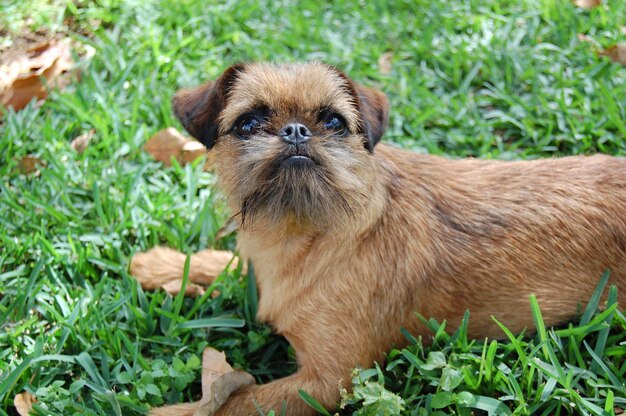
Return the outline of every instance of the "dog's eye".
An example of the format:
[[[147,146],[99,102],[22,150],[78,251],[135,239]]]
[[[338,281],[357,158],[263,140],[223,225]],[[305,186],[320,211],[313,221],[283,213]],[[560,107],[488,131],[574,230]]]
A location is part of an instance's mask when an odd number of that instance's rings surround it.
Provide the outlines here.
[[[235,132],[241,137],[245,137],[250,135],[256,132],[261,128],[262,124],[262,120],[256,116],[251,115],[244,117],[236,123],[235,128]]]
[[[328,130],[332,130],[335,134],[340,135],[345,135],[347,132],[347,128],[344,119],[340,115],[336,114],[331,114],[325,118],[324,123],[324,127]]]

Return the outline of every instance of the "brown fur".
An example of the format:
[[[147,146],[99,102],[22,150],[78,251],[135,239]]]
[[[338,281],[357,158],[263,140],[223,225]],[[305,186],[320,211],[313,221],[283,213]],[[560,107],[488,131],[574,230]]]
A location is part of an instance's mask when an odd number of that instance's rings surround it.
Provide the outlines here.
[[[241,254],[254,262],[260,291],[258,319],[271,323],[297,350],[298,372],[279,381],[238,391],[220,411],[220,415],[256,415],[255,401],[266,411],[287,402],[287,415],[315,414],[298,396],[299,388],[308,392],[329,409],[338,403],[340,385],[348,386],[352,368],[382,360],[385,351],[404,342],[399,329],[403,327],[417,335],[428,335],[413,312],[448,322],[452,330],[468,308],[471,314],[469,333],[470,337],[503,337],[491,315],[515,332],[533,326],[528,297],[536,294],[548,326],[573,318],[581,302],[587,301],[603,272],[608,268],[622,298],[626,292],[626,160],[607,156],[579,157],[513,162],[477,160],[454,160],[414,154],[382,143],[371,151],[385,128],[388,104],[382,93],[356,85],[338,70],[321,64],[283,65],[251,64],[237,67],[236,76],[230,76],[228,91],[215,91],[219,82],[174,99],[176,114],[195,114],[196,119],[182,119],[190,133],[218,129],[215,137],[206,142],[216,153],[218,180],[234,213],[246,218],[238,237]],[[298,169],[284,169],[275,162],[287,149],[275,132],[293,120],[307,125],[314,134],[306,151],[319,163]],[[264,131],[245,141],[232,134],[231,126],[241,114],[260,104],[272,110]],[[351,133],[342,139],[327,134],[316,120],[319,109],[331,106],[346,118]]]

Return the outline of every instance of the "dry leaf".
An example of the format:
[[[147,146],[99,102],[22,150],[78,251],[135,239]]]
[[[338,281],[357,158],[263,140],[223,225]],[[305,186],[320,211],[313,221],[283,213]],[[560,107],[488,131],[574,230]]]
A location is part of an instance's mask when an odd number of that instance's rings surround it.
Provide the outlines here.
[[[84,152],[95,135],[95,130],[91,129],[86,133],[80,135],[73,139],[71,143],[71,147],[78,153],[81,154]]]
[[[181,278],[176,280],[173,280],[167,283],[162,285],[161,288],[165,290],[169,295],[175,296],[179,294],[181,290],[183,282]],[[185,296],[193,298],[204,295],[205,291],[203,287],[192,282],[188,282],[185,288]]]
[[[150,416],[212,416],[226,401],[233,392],[241,388],[254,384],[254,379],[250,374],[240,371],[234,371],[231,366],[227,363],[224,353],[210,348],[206,348],[203,353],[202,366],[202,398],[200,402],[161,407],[150,411]]]
[[[207,152],[203,145],[196,141],[188,139],[175,129],[171,127],[158,132],[149,139],[144,146],[144,150],[151,155],[157,160],[161,162],[167,166],[171,166],[171,162],[172,158],[176,159],[179,163],[184,164],[189,163],[206,154]]]
[[[586,9],[592,9],[602,4],[601,0],[574,0],[574,5],[581,8]]]
[[[144,150],[153,156],[157,160],[163,163],[167,166],[171,166],[171,158],[179,159],[178,158],[187,139],[174,128],[171,127],[160,131],[153,135],[144,146]]]
[[[626,66],[626,43],[619,43],[604,50],[597,52],[601,56],[605,56],[617,63],[619,63],[624,66]]]
[[[32,155],[27,155],[22,157],[19,165],[22,172],[28,175],[33,174],[36,176],[40,173],[39,170],[39,166],[45,167],[47,165],[45,161],[42,161],[39,157]]]
[[[384,53],[379,57],[378,61],[379,71],[381,74],[388,75],[392,73],[392,66],[393,52],[389,51]]]
[[[224,374],[215,380],[210,386],[208,392],[203,385],[203,398],[193,416],[213,416],[218,409],[225,403],[232,393],[243,387],[251,386],[255,383],[254,378],[248,373],[241,371],[233,371]]]
[[[32,98],[42,99],[46,98],[48,93],[46,87],[40,78],[45,78],[48,86],[61,88],[69,83],[68,78],[60,76],[67,72],[73,65],[69,43],[55,40],[50,40],[29,49],[23,53],[15,55],[9,62],[0,65],[0,104],[18,110],[24,108]]]
[[[170,248],[162,247],[155,247],[145,253],[137,253],[131,258],[129,267],[130,273],[141,285],[143,289],[152,290],[157,289],[174,281],[182,282],[183,273],[186,259],[186,255]],[[233,260],[234,254],[229,251],[206,249],[191,256],[188,278],[190,282],[206,285],[211,284],[215,278],[227,268],[230,263],[233,268],[237,267],[238,262]]]
[[[17,411],[20,416],[28,416],[33,406],[37,401],[36,397],[32,394],[26,391],[16,395],[14,399],[14,405]]]
[[[200,157],[204,156],[207,152],[205,147],[200,143],[196,141],[188,141],[183,144],[181,151],[181,159],[183,163],[190,163]]]
[[[218,378],[225,373],[234,371],[232,367],[228,363],[224,352],[216,350],[212,348],[207,348],[203,351],[202,362],[202,377],[201,379],[203,388],[203,392],[205,391],[204,387],[209,386]]]

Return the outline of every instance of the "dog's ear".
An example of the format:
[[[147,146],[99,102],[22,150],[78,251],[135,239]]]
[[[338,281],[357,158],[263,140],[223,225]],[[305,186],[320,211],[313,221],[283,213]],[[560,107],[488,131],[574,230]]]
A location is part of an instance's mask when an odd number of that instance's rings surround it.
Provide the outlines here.
[[[368,151],[373,152],[374,147],[380,140],[388,124],[389,108],[388,98],[381,92],[375,89],[355,84],[355,88],[358,99],[362,122],[362,133],[364,133],[368,141],[365,144]]]
[[[217,119],[225,105],[228,94],[232,88],[239,74],[245,70],[245,64],[236,64],[227,69],[216,81],[212,81],[190,90],[180,90],[174,95],[172,102],[174,113],[187,131],[209,149],[213,147],[218,134]]]
[[[336,67],[332,66],[328,66],[330,70],[334,71],[338,76],[344,80],[346,89],[354,98],[359,110],[361,120],[359,133],[364,134],[366,138],[365,147],[371,154],[375,146],[381,139],[388,124],[389,106],[387,97],[381,92],[373,88],[363,86],[353,81],[344,73]]]

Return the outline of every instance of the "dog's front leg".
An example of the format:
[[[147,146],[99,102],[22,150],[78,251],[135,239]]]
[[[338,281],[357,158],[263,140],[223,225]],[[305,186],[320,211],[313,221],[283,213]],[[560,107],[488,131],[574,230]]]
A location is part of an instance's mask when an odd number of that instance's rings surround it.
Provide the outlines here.
[[[337,378],[321,374],[316,371],[308,371],[305,367],[293,375],[262,385],[255,385],[236,391],[220,409],[215,416],[253,416],[260,415],[259,408],[266,414],[273,409],[278,416],[282,414],[283,403],[286,409],[285,416],[307,416],[317,414],[314,410],[302,400],[299,394],[299,390],[303,390],[312,396],[326,408],[332,408],[339,402],[340,394],[339,390],[340,386]]]

